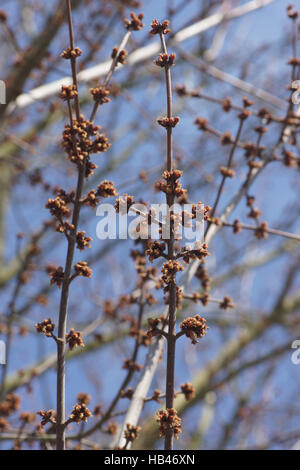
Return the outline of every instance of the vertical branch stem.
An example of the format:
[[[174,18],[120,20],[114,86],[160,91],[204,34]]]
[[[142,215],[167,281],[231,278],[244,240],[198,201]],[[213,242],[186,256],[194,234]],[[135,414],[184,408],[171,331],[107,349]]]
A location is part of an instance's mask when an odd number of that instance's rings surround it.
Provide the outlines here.
[[[65,450],[65,364],[66,342],[65,342],[67,318],[68,303],[70,280],[75,248],[75,236],[78,227],[80,212],[80,199],[82,194],[84,177],[85,164],[84,161],[78,170],[78,177],[73,211],[72,220],[72,224],[74,227],[72,235],[68,240],[68,246],[66,258],[60,303],[59,314],[57,351],[57,413],[56,436],[56,450]],[[71,0],[66,0],[68,18],[70,41],[70,47],[74,50],[74,38],[72,20]],[[77,89],[78,82],[77,80],[76,57],[72,57],[71,62],[73,82]],[[76,117],[79,122],[80,119],[80,110],[79,97],[77,96],[75,100],[75,105]],[[72,113],[70,116],[70,125],[73,126],[72,117]],[[75,142],[74,152],[77,151]]]
[[[175,329],[176,325],[176,275],[174,275],[173,281],[169,285],[168,331],[167,346],[167,360],[166,383],[166,408],[168,409],[173,408],[174,400],[174,383],[175,361],[175,355],[176,333]],[[172,87],[170,66],[166,66],[165,69],[166,91],[167,97],[167,117],[172,118]],[[173,167],[173,145],[172,126],[167,126],[167,170],[172,173]],[[170,236],[168,242],[168,260],[174,260],[174,228],[172,223],[170,223]],[[171,450],[173,447],[173,430],[170,428],[166,430],[165,443],[165,450]],[[169,213],[168,219],[170,222],[173,211],[174,199],[174,195],[172,194],[166,196]],[[163,53],[167,55],[167,49],[163,33],[160,33],[160,37],[162,45]]]

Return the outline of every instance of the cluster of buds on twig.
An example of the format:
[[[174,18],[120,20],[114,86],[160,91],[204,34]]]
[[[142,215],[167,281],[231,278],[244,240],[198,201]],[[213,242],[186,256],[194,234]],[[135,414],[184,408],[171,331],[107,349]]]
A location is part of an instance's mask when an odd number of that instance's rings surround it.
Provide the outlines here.
[[[124,23],[127,30],[134,31],[138,31],[142,29],[144,25],[143,25],[142,21],[144,17],[145,16],[141,13],[137,15],[133,12],[131,12],[130,15],[131,19],[124,19]]]
[[[97,186],[96,196],[104,198],[114,197],[118,195],[116,188],[114,187],[114,183],[110,181],[106,180],[105,180]]]
[[[235,175],[235,171],[233,169],[223,166],[221,166],[220,169],[220,173],[225,177],[233,178]]]
[[[180,182],[178,180],[181,176],[182,175],[182,171],[178,170],[174,170],[170,172],[166,170],[162,175],[162,176],[165,181],[161,180],[157,181],[155,185],[155,189],[159,191],[161,191],[168,195],[173,195],[179,197],[183,195],[185,191],[182,187]]]
[[[77,262],[75,266],[74,265],[75,272],[77,275],[90,278],[92,273],[92,271],[90,267],[88,266],[87,262],[82,261],[78,261],[80,262]]]
[[[296,20],[298,17],[299,16],[299,12],[295,9],[294,5],[291,4],[287,6],[287,13],[288,17],[292,19],[292,20]]]
[[[173,408],[169,408],[171,409],[161,410],[157,413],[157,421],[159,424],[159,429],[160,435],[161,437],[165,436],[167,431],[170,430],[173,432],[175,438],[177,439],[179,434],[179,433],[183,432],[181,430],[181,420],[178,416],[176,410]]]
[[[76,48],[72,49],[69,47],[68,46],[61,54],[61,56],[62,58],[67,60],[76,58],[81,56],[82,52],[80,48],[78,47],[74,47]]]
[[[134,426],[128,423],[127,422],[126,427],[124,434],[125,438],[127,442],[132,442],[136,440],[138,436],[140,431],[141,431],[141,427],[139,426]]]
[[[55,284],[59,287],[61,286],[64,280],[64,274],[63,267],[59,266],[61,267],[51,267],[49,271],[50,281],[51,284]]]
[[[54,199],[49,199],[46,205],[46,208],[50,210],[50,213],[54,216],[59,220],[60,220],[64,217],[69,217],[71,212],[69,208],[67,207],[65,199],[59,196],[58,196]]]
[[[90,92],[94,100],[97,104],[102,105],[106,103],[110,102],[110,100],[108,97],[110,93],[110,92],[108,89],[101,86],[98,86],[100,87],[90,89]]]
[[[193,317],[189,317],[182,321],[180,325],[181,331],[185,335],[192,340],[192,344],[196,344],[197,342],[197,338],[201,338],[205,336],[207,332],[208,328],[206,324],[206,319],[203,318],[198,314]]]
[[[167,20],[163,21],[162,23],[155,19],[154,19],[152,23],[151,24],[151,29],[150,34],[154,34],[152,35],[158,34],[162,34],[166,35],[167,34],[171,31],[169,28],[169,21]]]
[[[42,417],[41,424],[43,426],[44,426],[49,423],[54,424],[56,423],[56,414],[55,410],[51,409],[50,410],[44,411],[40,410],[37,414]]]
[[[60,95],[59,95],[62,100],[67,101],[71,100],[78,96],[78,92],[76,86],[77,85],[73,85],[65,86],[63,84],[61,91]]]
[[[157,119],[158,124],[167,129],[170,128],[175,128],[178,123],[179,123],[180,119],[180,118],[176,116],[177,117],[164,117]]]
[[[87,422],[89,418],[93,416],[91,412],[87,407],[88,406],[84,403],[77,403],[73,408],[72,412],[70,415],[68,422],[74,422],[78,424],[78,423],[83,422]]]
[[[181,391],[184,395],[186,400],[188,401],[195,397],[195,387],[190,383],[185,383],[181,385]]]
[[[158,57],[154,62],[154,64],[162,68],[167,68],[173,66],[175,63],[176,54],[174,53],[168,54],[164,53],[160,53]]]
[[[232,300],[229,296],[225,296],[223,300],[220,304],[220,308],[226,310],[230,308],[234,308],[234,304]]]
[[[79,393],[77,396],[77,401],[80,405],[81,404],[85,403],[87,405],[90,403],[91,399],[90,395],[87,393]]]
[[[104,180],[103,182],[99,184],[96,190],[92,190],[83,198],[82,203],[90,207],[91,208],[95,208],[99,202],[99,198],[107,198],[118,195],[117,191],[114,186],[113,182],[107,181],[109,180]]]
[[[32,412],[21,412],[19,418],[20,420],[24,425],[32,423],[36,420],[36,417],[34,413]]]
[[[175,277],[178,272],[183,271],[184,267],[180,265],[178,261],[170,260],[168,262],[164,263],[164,264],[161,270],[162,274],[162,279],[166,285],[168,285],[175,282],[174,281]]]
[[[166,247],[165,242],[161,242],[157,241],[152,242],[150,241],[148,245],[149,246],[147,250],[146,249],[146,254],[149,258],[149,260],[150,262],[163,256],[166,256],[164,252],[165,248]]]
[[[55,324],[53,323],[52,322],[50,318],[44,320],[40,323],[35,324],[35,326],[37,333],[42,333],[46,336],[48,337],[52,337],[53,336],[53,332],[55,328]]]
[[[154,319],[152,318],[148,318],[148,328],[147,335],[151,338],[159,334],[161,334],[161,329],[160,331],[159,326],[163,325],[165,321],[165,318],[162,316]]]
[[[109,149],[110,145],[107,138],[103,133],[99,133],[100,126],[95,126],[92,122],[85,120],[83,116],[81,116],[80,121],[73,120],[72,125],[68,124],[65,125],[65,129],[63,133],[63,146],[69,157],[70,161],[78,165],[82,164],[84,161],[89,162],[89,158],[90,154],[105,152]],[[90,176],[92,170],[95,166],[91,169],[89,165],[87,165],[86,173],[86,177]]]
[[[137,371],[137,372],[141,370],[142,369],[142,365],[136,363],[132,360],[130,359],[126,359],[124,360],[123,369],[133,371]]]
[[[119,51],[119,49],[116,45],[112,50],[111,57],[112,59],[116,59],[117,63],[119,63],[123,65],[126,63],[127,53],[128,52],[124,49],[123,49]]]
[[[255,235],[258,240],[262,239],[266,239],[268,236],[268,234],[267,229],[268,231],[268,226],[266,222],[263,222],[259,224],[255,231]]]
[[[81,332],[77,331],[77,332],[72,328],[69,333],[66,334],[66,341],[69,346],[69,349],[72,350],[76,347],[84,347],[84,343],[81,336]]]
[[[0,403],[0,416],[3,417],[7,417],[9,416],[19,409],[20,407],[21,400],[19,396],[13,393],[10,393],[5,396],[4,400]]]
[[[182,250],[177,254],[176,258],[181,258],[187,263],[189,263],[191,259],[196,259],[196,258],[202,261],[208,256],[209,256],[209,253],[207,249],[208,248],[206,243],[204,243],[199,246],[199,248],[192,248],[194,249],[183,247]]]
[[[126,214],[134,203],[134,197],[126,194],[124,194],[124,195],[117,199],[114,207],[115,207],[116,212],[121,214],[122,215]]]
[[[85,231],[78,231],[76,235],[76,240],[77,248],[82,251],[83,250],[86,248],[90,248],[91,246],[92,238],[85,236]]]

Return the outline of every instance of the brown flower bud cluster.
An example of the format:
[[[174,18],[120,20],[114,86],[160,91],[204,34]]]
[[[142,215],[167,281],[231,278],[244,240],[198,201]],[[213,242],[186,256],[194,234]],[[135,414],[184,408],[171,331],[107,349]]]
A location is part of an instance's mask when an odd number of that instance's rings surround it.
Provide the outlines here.
[[[54,199],[49,198],[45,208],[49,209],[50,213],[58,219],[60,220],[64,217],[69,217],[71,213],[70,209],[67,207],[65,199],[59,196],[58,196]]]
[[[107,429],[107,433],[111,435],[116,435],[117,431],[118,431],[118,427],[116,423],[112,422],[110,423],[109,424]]]
[[[72,350],[76,347],[84,347],[84,344],[81,336],[81,332],[77,331],[77,332],[72,328],[69,333],[66,334],[66,342],[68,343],[70,351],[71,350]]]
[[[97,186],[96,196],[104,198],[114,197],[118,195],[118,194],[115,187],[113,182],[106,180],[105,180]]]
[[[192,399],[195,395],[195,387],[190,383],[185,383],[181,385],[181,391],[184,395],[186,400],[188,401]]]
[[[60,96],[61,99],[65,101],[69,101],[73,99],[78,96],[78,92],[76,86],[77,85],[71,85],[69,86],[62,86],[61,92],[59,96]]]
[[[0,22],[4,22],[2,23],[6,22],[7,18],[7,14],[4,10],[0,10]]]
[[[262,239],[266,239],[268,236],[267,230],[268,228],[267,222],[263,222],[259,224],[255,231],[255,235],[258,240]]]
[[[90,92],[94,100],[97,104],[102,105],[106,103],[110,102],[110,100],[108,97],[110,93],[110,91],[109,90],[105,88],[100,86],[100,87],[90,89]]]
[[[164,323],[165,319],[163,316],[154,319],[152,318],[148,318],[148,328],[147,335],[151,338],[159,334],[158,327],[162,325]]]
[[[283,162],[285,166],[290,167],[294,166],[297,160],[295,155],[293,152],[286,149],[285,148],[282,152],[283,156]]]
[[[92,238],[85,236],[86,231],[78,231],[76,235],[76,240],[77,248],[82,251],[83,250],[86,248],[90,248],[91,246]]]
[[[121,214],[122,215],[126,214],[134,203],[134,197],[126,194],[124,194],[124,195],[117,199],[114,207],[115,207],[116,212]]]
[[[144,25],[143,25],[142,21],[144,17],[145,16],[141,13],[137,15],[133,12],[131,12],[130,15],[131,19],[124,19],[125,28],[128,30],[134,31],[138,31],[142,29]]]
[[[175,438],[178,439],[178,435],[182,432],[181,429],[181,420],[178,416],[176,410],[173,408],[169,408],[171,409],[161,410],[157,413],[157,420],[156,420],[159,424],[159,429],[160,435],[161,437],[165,436],[167,431],[171,429],[173,433]]]
[[[123,369],[133,371],[137,371],[137,372],[141,370],[142,369],[142,365],[135,363],[133,360],[127,359],[125,361],[124,359]]]
[[[220,141],[223,146],[232,144],[233,143],[233,139],[230,132],[228,131],[226,131],[222,136]]]
[[[234,304],[232,300],[229,296],[225,296],[223,300],[220,304],[220,308],[226,310],[230,308],[234,308]]]
[[[169,33],[170,31],[169,26],[169,22],[170,21],[166,20],[161,23],[158,20],[154,19],[151,24],[151,28],[150,34],[154,34],[152,35],[159,34],[163,34],[165,35]]]
[[[9,393],[0,404],[0,417],[7,417],[9,416],[19,409],[20,407],[21,400],[19,396],[13,393]]]
[[[81,404],[85,403],[86,405],[90,403],[91,399],[90,395],[87,393],[79,393],[77,396],[77,401],[80,405]]]
[[[107,151],[109,149],[110,145],[105,135],[99,133],[100,127],[85,119],[81,116],[80,121],[74,120],[71,126],[66,123],[63,135],[63,146],[71,162],[78,164],[81,164],[85,159],[89,164],[89,155],[95,153],[99,153]],[[95,165],[93,164],[87,166],[87,171],[86,178],[90,175],[92,170],[95,169]]]
[[[233,233],[236,234],[240,233],[242,230],[242,226],[239,220],[237,219],[235,219],[233,223]]]
[[[46,336],[48,337],[52,337],[53,336],[53,332],[55,328],[55,324],[53,323],[52,322],[50,318],[43,320],[43,322],[35,324],[35,326],[37,333],[42,333]]]
[[[151,400],[156,401],[158,403],[162,403],[162,402],[161,398],[162,394],[161,390],[157,389],[155,389],[151,398]]]
[[[165,117],[157,119],[158,124],[167,129],[170,128],[175,128],[176,126],[179,122],[180,118],[178,117]]]
[[[128,442],[132,442],[137,439],[139,433],[141,429],[141,427],[139,426],[134,426],[128,423],[126,425],[126,429],[124,433],[125,438],[127,441]]]
[[[242,112],[238,114],[238,118],[242,121],[246,120],[251,114],[251,112],[245,109],[242,110],[244,111],[240,111]]]
[[[91,412],[87,407],[85,403],[77,403],[74,407],[71,414],[70,415],[69,422],[76,422],[77,424],[81,422],[85,422],[85,424],[88,420],[88,418],[92,417],[92,413]]]
[[[121,63],[123,66],[126,62],[127,54],[127,51],[124,49],[123,48],[120,52],[117,46],[115,46],[112,50],[111,58],[114,59],[118,58],[117,59],[117,63]]]
[[[243,105],[245,108],[253,106],[254,102],[251,100],[250,100],[245,96],[244,95],[242,102],[243,100]]]
[[[8,421],[4,418],[1,417],[0,420],[0,433],[1,433],[10,429],[10,427]],[[1,22],[1,17],[0,20]],[[1,12],[0,14],[1,16]]]
[[[225,177],[233,178],[235,175],[235,171],[232,169],[228,167],[222,166],[220,168],[220,173]]]
[[[65,234],[72,233],[74,230],[74,225],[69,223],[69,222],[67,219],[66,221],[58,224],[55,228],[56,231],[62,233],[67,233]]]
[[[207,131],[209,129],[208,122],[206,118],[197,117],[194,122],[198,128],[200,130]]]
[[[299,14],[300,13],[296,10],[294,5],[292,4],[291,4],[287,6],[287,15],[290,19],[295,20],[298,18]]]
[[[42,411],[42,410],[37,413],[39,415],[42,417],[41,424],[43,426],[44,426],[49,423],[54,424],[56,423],[56,414],[55,410],[51,409],[50,410],[44,411]]]
[[[62,58],[67,60],[69,59],[73,59],[81,56],[82,52],[80,48],[76,47],[73,49],[72,50],[69,46],[68,48],[64,50],[61,54],[61,56]]]
[[[175,280],[176,274],[184,269],[179,263],[178,261],[169,260],[168,262],[164,263],[164,264],[161,270],[162,274],[162,279],[166,285],[168,285],[175,282]]]
[[[99,202],[99,197],[106,198],[119,195],[118,194],[116,189],[114,186],[113,182],[106,180],[103,181],[103,182],[99,184],[96,190],[91,190],[88,194],[83,200],[82,202],[86,205],[92,208],[95,208]]]
[[[131,399],[133,395],[134,391],[130,386],[126,391],[124,390],[121,391],[121,398],[126,398]]]
[[[189,263],[191,259],[195,259],[196,258],[202,261],[210,254],[207,249],[208,248],[206,243],[203,243],[199,248],[195,249],[189,249],[183,248],[182,251],[178,253],[177,257],[182,257],[183,260],[187,263]]]
[[[172,67],[175,63],[176,54],[174,53],[168,54],[164,53],[160,53],[158,57],[154,62],[154,64],[162,68],[167,68]]]
[[[64,280],[64,272],[62,267],[58,267],[51,270],[50,269],[49,275],[51,279],[50,278],[50,282],[51,284],[55,284],[59,287],[61,286]]]
[[[170,172],[166,170],[162,175],[162,176],[165,181],[159,180],[155,185],[155,189],[159,191],[161,191],[168,195],[173,195],[178,197],[182,196],[185,192],[185,191],[182,187],[180,181],[176,181],[182,176],[182,171],[176,169],[171,172]]]
[[[75,271],[76,274],[80,276],[91,278],[92,272],[91,268],[88,266],[87,262],[82,261],[78,261],[74,267]]]
[[[198,314],[193,317],[189,317],[182,321],[180,325],[181,330],[186,336],[192,340],[192,344],[196,344],[197,342],[197,338],[201,338],[205,336],[207,332],[208,328],[206,324],[206,320],[199,315]]]
[[[149,242],[149,247],[146,251],[146,255],[149,257],[149,261],[151,262],[156,259],[157,259],[162,256],[163,256],[164,252],[166,246],[164,242],[153,241],[155,242]]]
[[[31,412],[21,412],[19,418],[20,420],[24,425],[29,424],[34,422],[36,418],[35,414]]]
[[[209,290],[210,288],[210,284],[211,280],[207,270],[206,271],[205,266],[204,264],[200,264],[196,272],[195,277],[201,281],[201,284],[204,290]]]

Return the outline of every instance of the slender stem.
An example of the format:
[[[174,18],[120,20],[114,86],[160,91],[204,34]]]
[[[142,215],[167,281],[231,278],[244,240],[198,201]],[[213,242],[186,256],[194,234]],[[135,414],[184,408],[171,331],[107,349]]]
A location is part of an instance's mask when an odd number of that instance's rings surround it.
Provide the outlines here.
[[[275,229],[269,228],[265,228],[264,231],[269,234],[271,234],[298,241],[300,241],[300,235],[295,234]],[[241,229],[251,230],[252,231],[256,231],[258,226],[254,226],[246,224],[241,223],[240,225]],[[222,222],[222,226],[227,227],[234,227],[233,223],[226,222]]]
[[[176,275],[170,283],[168,292],[169,296],[168,321],[167,355],[166,391],[166,408],[168,409],[173,408],[174,400],[174,384],[175,362],[176,328]],[[166,94],[167,96],[167,117],[172,118],[172,88],[170,67],[165,67]],[[167,126],[167,170],[172,173],[173,167],[173,145],[172,126]],[[174,228],[171,223],[170,230],[170,236],[168,242],[168,260],[174,260]],[[170,428],[166,430],[165,442],[164,446],[166,450],[171,450],[173,447],[173,430]],[[172,194],[166,197],[169,210],[169,216],[168,220],[171,220],[172,210],[174,203],[174,195]],[[160,36],[163,53],[167,55],[167,49],[164,36],[161,32]]]
[[[90,435],[95,431],[101,429],[104,423],[105,423],[113,416],[113,412],[120,400],[122,393],[129,384],[134,374],[134,369],[129,369],[126,375],[118,389],[107,410],[97,423],[86,431],[80,436],[81,438],[86,437]],[[144,289],[144,284],[141,289],[139,304],[138,320],[137,327],[137,331],[140,331],[142,324],[143,315],[145,306]],[[141,344],[140,339],[139,333],[136,338],[134,349],[130,360],[134,363],[136,362],[139,350]]]
[[[236,150],[240,137],[244,121],[243,119],[240,119],[239,127],[232,147],[231,148],[227,164],[227,168],[231,168],[232,163],[235,150]],[[220,200],[223,189],[225,184],[226,177],[225,174],[222,178],[221,183],[219,187],[215,202],[213,206],[213,208],[211,212],[211,218],[213,218],[216,212],[217,207]],[[210,225],[210,223],[208,223],[206,229],[204,238],[205,238],[208,232]]]
[[[66,344],[65,340],[67,319],[68,304],[70,280],[75,248],[75,237],[68,238],[68,246],[65,264],[64,275],[60,303],[58,329],[57,354],[57,413],[56,436],[56,450],[65,450],[65,364]],[[85,165],[83,164],[79,167],[77,183],[72,219],[72,223],[74,227],[73,234],[76,234],[78,226],[81,206],[80,201],[83,189],[84,175]],[[70,47],[74,50],[74,38],[72,20],[71,0],[66,0],[68,18],[70,41]],[[76,65],[76,57],[72,57],[71,62],[73,83],[77,88],[78,83]],[[80,107],[78,95],[75,100],[76,119],[80,121]],[[72,117],[70,112],[70,125],[73,126]],[[76,144],[74,150],[76,152]]]
[[[103,84],[104,89],[108,86],[112,76],[117,66],[118,62],[118,57],[121,50],[124,49],[130,37],[131,33],[131,31],[127,31],[124,36],[118,48],[118,50],[116,54],[111,63],[110,69],[109,70],[105,78]],[[99,106],[99,102],[95,102],[90,118],[90,121],[93,122],[95,118]]]

